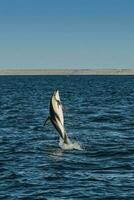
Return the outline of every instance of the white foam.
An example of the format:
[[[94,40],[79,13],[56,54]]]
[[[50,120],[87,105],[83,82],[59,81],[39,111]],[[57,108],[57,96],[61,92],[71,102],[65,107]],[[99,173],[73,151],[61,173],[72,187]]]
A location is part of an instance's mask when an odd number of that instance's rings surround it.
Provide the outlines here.
[[[81,146],[78,142],[71,142],[69,139],[67,144],[63,142],[63,141],[60,137],[59,145],[61,149],[66,150],[74,150],[72,149],[79,150],[83,150]]]

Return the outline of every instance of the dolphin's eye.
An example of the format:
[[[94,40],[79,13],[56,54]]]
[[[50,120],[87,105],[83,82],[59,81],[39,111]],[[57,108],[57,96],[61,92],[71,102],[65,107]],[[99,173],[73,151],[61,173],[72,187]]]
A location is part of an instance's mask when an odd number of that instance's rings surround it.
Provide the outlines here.
[[[58,99],[57,102],[58,106],[62,105],[61,104],[61,103]]]

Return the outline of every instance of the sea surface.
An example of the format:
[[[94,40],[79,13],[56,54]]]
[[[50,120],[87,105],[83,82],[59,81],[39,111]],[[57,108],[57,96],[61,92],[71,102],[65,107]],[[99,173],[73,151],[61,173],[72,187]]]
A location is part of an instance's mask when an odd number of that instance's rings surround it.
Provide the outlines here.
[[[134,199],[134,76],[0,76],[0,200],[64,200],[83,199],[96,200],[130,200]],[[45,128],[43,124],[49,113],[49,102],[53,91],[58,88],[59,89],[62,102],[64,106],[65,127],[69,137],[72,142],[76,142],[81,146],[82,150],[62,150],[59,146],[59,135],[50,123]]]

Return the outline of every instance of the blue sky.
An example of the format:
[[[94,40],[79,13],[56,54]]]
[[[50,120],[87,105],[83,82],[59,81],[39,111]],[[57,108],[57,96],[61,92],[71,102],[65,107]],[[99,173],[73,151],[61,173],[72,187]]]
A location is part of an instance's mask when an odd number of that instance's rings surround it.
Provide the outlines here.
[[[0,68],[77,68],[134,68],[134,0],[0,0]]]

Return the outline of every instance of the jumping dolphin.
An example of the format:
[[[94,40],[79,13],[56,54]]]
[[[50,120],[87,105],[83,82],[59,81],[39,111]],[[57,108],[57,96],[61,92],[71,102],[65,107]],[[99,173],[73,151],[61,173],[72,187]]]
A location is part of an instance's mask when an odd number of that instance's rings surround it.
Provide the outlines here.
[[[44,125],[50,120],[52,123],[54,127],[55,127],[63,141],[63,143],[68,144],[69,140],[64,127],[64,121],[63,110],[63,106],[62,106],[59,94],[59,90],[55,90],[50,100],[50,104],[49,113],[50,114],[46,120],[45,119]]]

